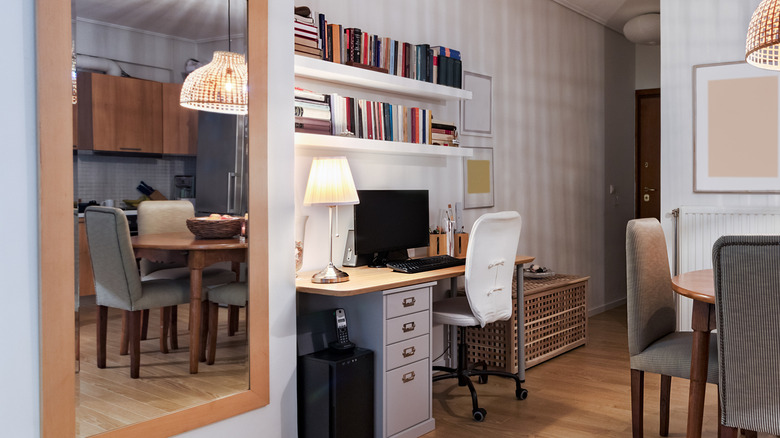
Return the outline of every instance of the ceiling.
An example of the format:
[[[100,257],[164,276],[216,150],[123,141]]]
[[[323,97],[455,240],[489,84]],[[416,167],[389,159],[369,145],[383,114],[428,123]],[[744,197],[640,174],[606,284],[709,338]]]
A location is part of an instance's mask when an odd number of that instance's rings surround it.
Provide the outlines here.
[[[224,37],[228,34],[227,25],[227,0],[73,0],[75,15],[81,19],[106,23],[197,41],[205,41]],[[651,12],[660,12],[660,0],[552,0],[614,30],[621,33],[624,25],[628,20],[636,16]],[[243,34],[246,5],[246,0],[231,0],[231,34]]]

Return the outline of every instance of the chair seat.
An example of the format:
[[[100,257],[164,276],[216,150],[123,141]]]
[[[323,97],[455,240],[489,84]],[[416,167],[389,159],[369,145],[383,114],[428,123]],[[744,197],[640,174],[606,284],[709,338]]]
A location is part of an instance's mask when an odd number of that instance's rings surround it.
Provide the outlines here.
[[[202,282],[203,286],[214,286],[233,282],[237,279],[235,273],[231,270],[213,267],[209,267],[202,270]],[[190,276],[190,272],[188,267],[178,267],[174,268],[163,269],[152,272],[142,278],[142,281],[166,279],[171,280],[189,280]]]
[[[248,299],[247,287],[245,282],[234,282],[232,283],[222,285],[209,289],[208,296],[209,301],[221,304],[239,306],[245,306]]]
[[[467,297],[463,296],[459,297],[445,299],[433,302],[433,324],[444,324],[464,327],[476,326],[480,325],[479,321],[472,313]]]
[[[190,301],[190,286],[189,281],[181,280],[152,280],[142,282],[142,287],[143,293],[141,297],[133,302],[133,308],[124,310],[142,310],[179,305]]]
[[[674,377],[689,379],[690,373],[693,332],[675,332],[667,335],[654,342],[639,354],[630,357],[631,368]],[[708,369],[707,382],[718,384],[718,358],[717,335],[713,333],[710,338]]]

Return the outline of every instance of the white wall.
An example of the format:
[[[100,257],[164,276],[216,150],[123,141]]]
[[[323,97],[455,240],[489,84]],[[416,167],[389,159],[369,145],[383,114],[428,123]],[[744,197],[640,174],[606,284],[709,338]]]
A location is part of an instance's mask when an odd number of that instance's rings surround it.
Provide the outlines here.
[[[5,54],[15,60],[14,68],[0,68],[0,82],[13,85],[6,90],[7,98],[2,105],[0,123],[3,134],[3,159],[0,163],[0,184],[10,189],[5,190],[3,207],[0,211],[0,247],[6,249],[0,256],[0,275],[3,279],[5,313],[0,320],[1,345],[8,354],[7,359],[0,362],[0,422],[5,436],[34,437],[40,434],[39,397],[39,332],[38,299],[39,279],[38,230],[39,224],[37,167],[35,42],[34,1],[5,3],[0,19],[0,40],[9,42],[4,45]]]
[[[636,45],[635,67],[636,73],[636,82],[635,87],[637,90],[661,88],[661,45],[656,45],[652,46],[648,45]]]

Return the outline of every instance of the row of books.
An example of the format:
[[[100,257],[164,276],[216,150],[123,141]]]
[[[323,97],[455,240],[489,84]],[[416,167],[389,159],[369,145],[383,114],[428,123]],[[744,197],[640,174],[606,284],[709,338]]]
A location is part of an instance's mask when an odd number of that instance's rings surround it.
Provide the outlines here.
[[[331,109],[328,97],[322,94],[296,87],[295,90],[295,132],[300,132],[327,135],[332,134]]]
[[[313,18],[295,14],[294,17],[294,25],[295,53],[301,55],[321,59],[322,57],[322,51],[320,47],[318,26],[314,22]]]

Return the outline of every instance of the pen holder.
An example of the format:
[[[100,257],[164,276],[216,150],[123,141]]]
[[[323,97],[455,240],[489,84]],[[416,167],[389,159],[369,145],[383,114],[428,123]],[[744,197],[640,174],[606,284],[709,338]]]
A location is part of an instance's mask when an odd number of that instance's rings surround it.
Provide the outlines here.
[[[446,234],[430,234],[429,236],[430,238],[428,250],[428,256],[433,256],[447,254],[447,243]]]
[[[467,233],[455,233],[454,252],[453,256],[457,258],[465,258],[468,246],[469,234]]]

